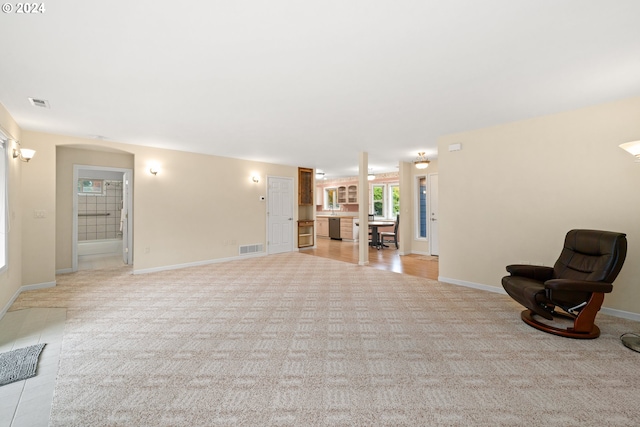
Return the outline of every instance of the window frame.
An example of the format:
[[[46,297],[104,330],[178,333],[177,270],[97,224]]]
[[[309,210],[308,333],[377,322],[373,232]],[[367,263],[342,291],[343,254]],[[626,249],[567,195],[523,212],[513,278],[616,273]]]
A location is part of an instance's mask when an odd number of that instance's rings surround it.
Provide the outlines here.
[[[393,181],[389,182],[370,183],[370,196],[369,205],[371,209],[370,213],[375,214],[374,219],[395,220],[397,215],[400,211],[401,200],[400,199],[400,185],[399,181]],[[374,188],[379,187],[383,188],[382,203],[382,215],[377,215],[375,211],[375,203],[380,202],[375,199],[375,193]],[[398,188],[398,213],[394,212],[394,203],[393,199],[394,193],[393,188]]]
[[[323,210],[334,210],[340,208],[340,204],[337,202],[338,198],[338,187],[325,187],[323,191],[324,191],[323,203]],[[332,205],[329,204],[330,199],[334,199],[334,204]],[[333,192],[333,197],[330,197],[329,193]]]
[[[414,214],[415,222],[415,240],[427,241],[429,237],[429,217],[428,213],[429,207],[429,196],[428,191],[429,179],[427,175],[419,175],[415,176],[415,189],[414,193],[415,201],[415,210]],[[422,225],[421,220],[424,219],[424,237],[422,234]],[[422,200],[424,200],[424,216],[422,217],[421,207],[423,207]],[[420,186],[422,181],[424,181],[424,187]]]
[[[4,272],[8,267],[9,261],[8,257],[9,247],[9,241],[8,234],[10,229],[9,225],[7,212],[9,212],[8,191],[9,174],[8,145],[10,140],[4,133],[0,131],[0,212],[0,243],[0,267],[0,272]]]
[[[374,183],[371,187],[371,201],[372,213],[374,214],[374,218],[387,218],[386,214],[387,214],[386,210],[387,204],[386,199],[387,189],[387,185],[383,183],[377,183],[379,184]],[[375,198],[375,188],[382,188],[382,199],[378,202]],[[375,204],[379,202],[383,204],[381,209],[382,215],[378,215],[376,212]]]

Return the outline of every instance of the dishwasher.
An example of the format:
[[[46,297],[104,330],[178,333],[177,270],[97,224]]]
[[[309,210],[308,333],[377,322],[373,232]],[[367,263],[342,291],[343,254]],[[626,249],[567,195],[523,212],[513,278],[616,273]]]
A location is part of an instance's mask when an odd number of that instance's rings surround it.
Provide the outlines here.
[[[340,236],[340,218],[329,218],[329,237],[334,240],[342,240]]]

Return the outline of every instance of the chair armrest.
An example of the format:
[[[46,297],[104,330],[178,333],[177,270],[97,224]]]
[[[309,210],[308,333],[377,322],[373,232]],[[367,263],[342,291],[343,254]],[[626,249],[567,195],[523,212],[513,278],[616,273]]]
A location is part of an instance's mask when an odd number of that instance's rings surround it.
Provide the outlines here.
[[[613,288],[612,283],[564,279],[553,279],[545,282],[545,288],[555,291],[574,291],[591,292],[610,293]]]
[[[507,265],[506,270],[513,276],[520,276],[525,277],[544,282],[552,278],[554,270],[550,267],[533,265],[528,265],[517,264],[513,265]]]

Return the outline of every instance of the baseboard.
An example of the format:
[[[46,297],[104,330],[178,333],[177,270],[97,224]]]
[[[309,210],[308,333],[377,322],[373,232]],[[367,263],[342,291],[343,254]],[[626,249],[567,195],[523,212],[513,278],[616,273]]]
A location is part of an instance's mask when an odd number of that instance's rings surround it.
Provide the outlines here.
[[[0,320],[4,316],[11,306],[22,292],[28,291],[48,288],[57,286],[54,280],[53,282],[48,282],[36,284],[24,285],[19,288],[0,311]]]
[[[503,288],[470,282],[438,276],[438,281],[472,288],[507,295]],[[620,318],[637,321],[640,321],[640,314],[626,311],[602,307],[600,311],[601,313]]]
[[[472,288],[507,295],[503,288],[499,288],[495,286],[491,286],[472,282],[438,276],[438,281],[451,284]]]
[[[431,256],[431,253],[424,251],[415,251],[413,250],[409,253],[412,254],[426,256]]]
[[[134,265],[133,275],[144,274],[165,271],[180,269],[226,262],[258,257],[266,256],[268,254],[265,252],[252,254],[232,257],[200,261],[188,263],[156,267],[145,269],[140,269],[136,270]]]
[[[613,316],[630,320],[639,321],[640,323],[640,314],[626,311],[602,307],[600,311],[601,313]]]
[[[72,268],[66,268],[64,269],[56,270],[56,275],[61,274],[66,274],[74,272]]]

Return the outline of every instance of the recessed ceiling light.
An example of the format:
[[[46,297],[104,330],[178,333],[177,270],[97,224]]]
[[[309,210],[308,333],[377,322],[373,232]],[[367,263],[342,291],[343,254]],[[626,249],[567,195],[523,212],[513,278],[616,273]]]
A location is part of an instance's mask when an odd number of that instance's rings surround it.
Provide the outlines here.
[[[32,98],[28,98],[30,102],[33,106],[50,109],[50,107],[49,103],[47,100]]]

